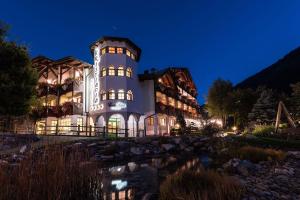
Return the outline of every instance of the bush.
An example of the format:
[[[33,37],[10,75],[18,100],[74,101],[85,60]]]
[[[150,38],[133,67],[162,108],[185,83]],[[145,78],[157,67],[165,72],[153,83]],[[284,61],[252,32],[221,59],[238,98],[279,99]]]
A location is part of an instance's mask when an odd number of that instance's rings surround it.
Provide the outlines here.
[[[231,177],[221,175],[213,171],[208,170],[203,170],[196,171],[186,170],[175,174],[170,176],[161,184],[160,189],[160,199],[163,200],[192,200],[207,199],[230,200],[236,200],[240,199],[243,191],[243,189],[240,185],[237,180]]]
[[[268,148],[267,149],[263,148],[256,147],[250,146],[244,146],[237,150],[237,157],[241,158],[239,159],[249,160],[256,163],[262,161],[272,160],[275,161],[281,161],[285,159],[286,155],[283,151],[279,150],[276,150]]]
[[[268,125],[257,125],[253,131],[253,134],[259,136],[268,136],[273,133],[275,132],[275,130],[274,126]]]
[[[0,199],[21,199],[19,200],[28,199],[102,199],[101,186],[101,178],[96,165],[88,161],[87,157],[87,153],[71,152],[68,153],[61,148],[50,149],[38,154],[34,153],[20,163],[14,166],[6,165],[0,166]]]
[[[218,127],[219,126],[213,123],[209,123],[209,124],[204,125],[203,129],[201,130],[201,134],[208,136],[213,136],[220,131],[220,128]]]

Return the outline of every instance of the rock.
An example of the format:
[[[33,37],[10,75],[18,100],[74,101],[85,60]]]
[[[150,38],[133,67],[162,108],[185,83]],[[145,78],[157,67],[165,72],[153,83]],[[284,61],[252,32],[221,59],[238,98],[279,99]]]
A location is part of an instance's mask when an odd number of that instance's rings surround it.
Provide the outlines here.
[[[161,145],[164,150],[169,151],[175,147],[173,144],[163,144]]]
[[[247,139],[256,139],[257,137],[251,134],[246,134],[245,137]]]
[[[114,156],[112,155],[102,155],[100,156],[101,160],[108,161],[110,161],[114,159]]]
[[[181,138],[173,138],[174,143],[176,144],[180,144],[181,142]]]
[[[118,166],[114,167],[111,167],[109,170],[109,171],[113,176],[117,176],[122,175],[125,171],[126,167],[124,166]]]
[[[92,144],[88,144],[87,147],[93,147],[97,145],[97,143],[90,143]]]
[[[184,150],[187,152],[192,152],[194,149],[194,147],[190,147],[192,146],[185,148]]]
[[[136,137],[135,140],[136,143],[142,144],[146,144],[151,142],[151,138],[147,137]]]
[[[152,145],[157,146],[159,145],[159,141],[155,140],[154,139],[151,143]]]
[[[27,145],[23,145],[20,149],[20,151],[18,151],[22,154],[24,154],[25,153],[27,149]]]
[[[199,141],[203,142],[209,140],[211,138],[207,137],[204,137],[199,140]]]
[[[139,155],[143,154],[143,150],[141,148],[137,147],[131,147],[130,150],[131,153],[135,155]]]
[[[127,164],[130,171],[131,172],[135,171],[138,167],[138,165],[134,162],[130,162]]]
[[[0,166],[3,166],[8,164],[8,161],[4,160],[1,160],[0,158]]]

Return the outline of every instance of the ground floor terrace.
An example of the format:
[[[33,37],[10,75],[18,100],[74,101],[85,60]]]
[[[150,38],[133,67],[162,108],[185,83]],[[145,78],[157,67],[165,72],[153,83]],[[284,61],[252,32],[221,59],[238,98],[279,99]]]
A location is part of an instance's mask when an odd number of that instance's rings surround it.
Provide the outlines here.
[[[176,121],[176,116],[172,116],[164,114],[156,113],[143,115],[135,113],[107,113],[99,115],[71,115],[58,118],[52,117],[44,118],[36,122],[35,129],[36,134],[47,134],[70,135],[75,135],[92,136],[106,134],[106,133],[120,137],[138,137],[158,135],[161,136],[166,135],[170,135],[172,129],[177,128],[179,126]],[[188,126],[192,124],[197,127],[200,127],[201,125],[200,119],[195,119],[185,118],[186,122]]]

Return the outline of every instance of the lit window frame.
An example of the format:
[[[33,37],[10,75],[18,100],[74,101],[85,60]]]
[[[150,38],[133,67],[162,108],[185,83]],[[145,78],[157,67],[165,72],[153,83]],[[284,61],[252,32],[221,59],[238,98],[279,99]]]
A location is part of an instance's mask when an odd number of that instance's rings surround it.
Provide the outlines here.
[[[105,47],[101,49],[101,55],[107,54],[106,53],[106,47]]]
[[[123,54],[123,48],[121,47],[117,47],[117,54]]]
[[[133,75],[132,71],[132,68],[130,67],[129,66],[126,70],[126,76],[130,78],[132,78],[132,73]]]
[[[102,67],[101,72],[101,77],[103,77],[107,76],[107,72],[106,67]]]
[[[102,100],[106,100],[107,98],[106,92],[105,91],[101,91],[100,95],[101,99]]]
[[[123,100],[125,99],[125,90],[121,89],[119,89],[118,92],[118,99]]]
[[[111,54],[115,54],[116,52],[116,48],[114,47],[109,47],[108,49],[108,53]]]
[[[131,53],[127,48],[126,50],[126,55],[129,57],[131,57]]]
[[[112,65],[108,67],[108,75],[111,76],[115,76],[115,67]]]
[[[132,101],[133,99],[133,94],[131,90],[129,90],[128,89],[127,94],[126,96],[128,101]]]
[[[108,93],[108,99],[110,100],[114,100],[116,96],[115,94],[115,90],[111,89],[110,89]]]
[[[117,70],[117,76],[125,76],[124,67],[123,66],[119,66]]]

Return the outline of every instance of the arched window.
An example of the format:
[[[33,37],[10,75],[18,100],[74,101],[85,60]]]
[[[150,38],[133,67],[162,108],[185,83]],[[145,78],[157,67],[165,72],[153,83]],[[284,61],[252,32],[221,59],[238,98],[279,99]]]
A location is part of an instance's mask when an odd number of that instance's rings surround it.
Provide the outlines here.
[[[106,94],[106,92],[105,91],[101,91],[100,95],[101,93],[101,100],[106,100],[107,99]]]
[[[132,70],[129,66],[126,70],[126,76],[128,77],[132,77]]]
[[[133,100],[133,94],[131,90],[130,89],[127,93],[127,100]]]
[[[118,99],[125,99],[125,91],[123,89],[119,89],[121,90],[118,90]]]
[[[101,72],[101,76],[104,77],[107,75],[107,72],[105,67],[102,67]]]
[[[124,76],[124,67],[120,66],[119,68],[118,66],[117,75],[120,76]]]
[[[114,66],[110,65],[112,66],[109,66],[108,71],[108,75],[110,76],[114,76],[115,75],[115,71]]]
[[[111,99],[115,99],[115,92],[112,88],[110,91],[109,89],[109,93],[108,96],[109,94],[108,98]]]

